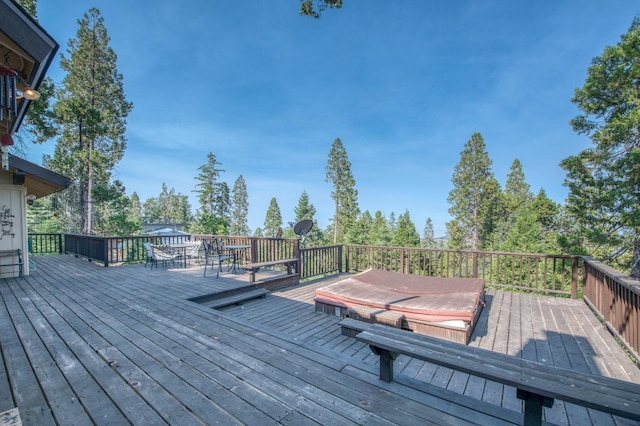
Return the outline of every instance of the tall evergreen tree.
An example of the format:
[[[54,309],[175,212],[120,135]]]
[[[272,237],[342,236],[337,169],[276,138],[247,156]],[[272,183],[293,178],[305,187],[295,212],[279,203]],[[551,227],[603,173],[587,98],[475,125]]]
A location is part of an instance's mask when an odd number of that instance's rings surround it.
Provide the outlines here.
[[[511,165],[510,173],[507,176],[505,187],[501,199],[496,199],[496,202],[490,207],[492,211],[489,217],[492,218],[492,223],[489,223],[487,228],[491,233],[490,237],[488,234],[483,248],[488,248],[496,250],[500,250],[499,246],[503,245],[507,235],[511,233],[521,211],[528,208],[533,198],[530,187],[526,181],[521,162],[516,158]]]
[[[198,200],[200,204],[199,208],[199,212],[204,215],[214,215],[219,209],[216,203],[220,197],[219,181],[220,173],[225,171],[216,167],[221,164],[217,160],[215,155],[211,152],[207,156],[207,163],[198,168],[199,172],[195,179],[197,182],[196,187],[193,191],[198,195]]]
[[[142,217],[142,204],[138,195],[135,191],[130,198],[130,208],[128,214],[128,220],[131,222],[136,223],[138,227],[141,231],[143,222]]]
[[[316,212],[316,208],[310,201],[309,194],[305,191],[303,191],[298,200],[298,205],[294,208],[295,218],[295,223],[304,219],[309,219],[313,220],[315,216]]]
[[[315,206],[310,202],[310,198],[307,192],[304,190],[298,200],[298,204],[294,209],[295,218],[294,223],[298,222],[305,219],[310,219],[313,223],[313,227],[306,236],[305,243],[305,247],[313,247],[321,245],[322,239],[322,233],[315,218],[316,212]]]
[[[359,214],[358,201],[358,192],[355,188],[355,181],[351,171],[351,164],[348,159],[347,153],[340,139],[338,137],[332,144],[326,168],[326,182],[330,182],[333,186],[333,190],[331,194],[335,207],[333,221],[333,243],[346,242],[346,236],[349,229],[355,222]]]
[[[360,214],[358,218],[352,227],[348,231],[347,239],[350,244],[370,245],[371,237],[371,230],[373,223],[373,218],[367,209],[364,212]]]
[[[584,86],[576,90],[572,102],[583,112],[570,122],[576,133],[588,136],[593,143],[592,147],[562,161],[561,165],[567,172],[565,183],[570,188],[566,206],[575,216],[591,246],[592,255],[630,272],[633,277],[640,278],[640,137],[640,83],[640,18],[636,18],[628,31],[617,45],[606,47],[602,55],[592,60]]]
[[[241,174],[236,180],[232,189],[231,218],[229,228],[229,232],[231,235],[244,236],[249,236],[251,232],[248,223],[248,210],[249,206],[246,182]]]
[[[53,158],[46,157],[45,165],[53,170],[73,179],[75,184],[65,192],[64,199],[70,203],[65,210],[70,216],[70,221],[79,224],[79,231],[88,234],[93,233],[95,208],[94,201],[94,188],[107,185],[111,178],[111,171],[123,155],[126,145],[125,133],[126,118],[132,107],[125,97],[121,74],[117,73],[115,52],[109,47],[109,37],[99,10],[92,7],[80,21],[76,38],[69,41],[68,56],[61,55],[60,67],[67,72],[53,108],[61,127]]]
[[[431,218],[427,218],[423,229],[423,233],[422,237],[420,241],[420,246],[424,248],[437,248],[437,243],[435,237],[433,223]]]
[[[369,244],[377,246],[388,246],[391,244],[391,240],[393,236],[389,227],[389,223],[383,213],[379,209],[374,215],[371,227],[369,239]]]
[[[271,201],[266,213],[263,232],[265,236],[269,237],[273,237],[277,236],[282,228],[282,216],[281,211],[278,205],[276,198],[275,197],[271,199]]]
[[[495,204],[499,197],[500,188],[491,170],[491,161],[486,150],[485,141],[479,133],[474,133],[463,149],[459,162],[455,167],[452,179],[453,187],[449,194],[448,201],[450,205],[449,212],[454,219],[446,224],[452,248],[469,248],[476,250],[480,249],[492,230],[494,215]]]
[[[32,101],[28,111],[18,133],[15,135],[16,145],[11,149],[18,155],[25,156],[28,149],[28,142],[38,143],[42,143],[52,138],[56,135],[56,129],[55,116],[51,106],[54,97],[55,87],[53,80],[49,77],[45,77],[38,89],[40,96],[37,100]],[[37,0],[18,0],[18,4],[20,4],[31,17],[37,21]]]
[[[221,218],[224,222],[229,223],[231,220],[231,209],[230,190],[228,184],[225,182],[220,182],[217,186],[218,191],[217,191],[215,203],[216,203],[216,209],[214,213],[215,216]]]
[[[189,225],[191,218],[191,207],[187,196],[175,192],[173,188],[169,189],[165,183],[163,183],[161,192],[157,198],[150,198],[145,201],[143,205],[143,218],[146,223],[182,225]]]
[[[515,159],[511,166],[510,172],[507,176],[504,192],[505,194],[505,200],[508,216],[520,208],[528,206],[533,199],[533,195],[530,190],[530,186],[526,181],[522,165],[519,159]]]
[[[392,239],[392,245],[400,247],[417,247],[420,243],[420,237],[416,230],[415,224],[411,220],[409,211],[407,210],[398,217],[398,225],[397,230]]]
[[[141,223],[129,219],[130,217],[131,202],[130,198],[126,196],[124,185],[117,179],[113,184],[99,187],[94,189],[94,196],[98,206],[96,212],[96,222],[94,232],[100,235],[107,236],[112,236],[123,235],[121,236],[133,235],[141,230]]]

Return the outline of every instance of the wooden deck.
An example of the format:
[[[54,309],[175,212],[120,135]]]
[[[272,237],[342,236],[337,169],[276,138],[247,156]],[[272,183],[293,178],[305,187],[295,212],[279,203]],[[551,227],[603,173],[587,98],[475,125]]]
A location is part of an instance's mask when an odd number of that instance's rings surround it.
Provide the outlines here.
[[[22,279],[0,280],[0,413],[17,407],[24,425],[80,424],[292,424],[497,424],[517,420],[521,407],[513,389],[403,357],[396,361],[396,383],[378,381],[376,359],[363,344],[341,335],[337,317],[314,312],[313,290],[338,278],[313,282],[272,292],[268,297],[217,310],[186,300],[248,284],[248,275],[202,276],[202,267],[151,270],[138,264],[107,268],[70,256],[36,257],[37,271]],[[579,370],[640,383],[640,372],[582,301],[491,291],[470,345]],[[624,420],[557,401],[553,408],[545,410],[546,421],[559,424],[631,424]]]

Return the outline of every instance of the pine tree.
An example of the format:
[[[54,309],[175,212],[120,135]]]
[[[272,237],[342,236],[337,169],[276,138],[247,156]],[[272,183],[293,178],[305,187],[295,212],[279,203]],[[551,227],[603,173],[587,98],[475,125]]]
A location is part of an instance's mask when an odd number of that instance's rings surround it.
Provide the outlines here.
[[[434,229],[433,224],[431,218],[427,218],[423,230],[423,235],[420,241],[420,246],[424,248],[437,248],[437,243],[435,239]]]
[[[315,217],[316,213],[316,207],[310,202],[310,198],[307,192],[304,190],[298,200],[298,204],[294,209],[295,219],[295,223],[305,219],[310,219],[313,223],[313,227],[307,234],[305,240],[305,247],[315,247],[321,245],[323,237]]]
[[[228,184],[225,182],[220,182],[217,186],[217,192],[215,200],[216,208],[214,215],[222,220],[226,223],[230,223],[231,219],[231,211],[230,190]]]
[[[581,226],[590,245],[591,255],[624,270],[629,270],[633,277],[640,278],[640,146],[638,135],[640,124],[640,51],[640,18],[635,18],[629,30],[617,45],[606,47],[602,55],[592,60],[584,86],[576,90],[572,102],[584,113],[570,121],[576,133],[588,136],[593,143],[592,147],[562,161],[561,166],[568,172],[565,182],[569,189],[567,207]]]
[[[163,183],[161,192],[157,198],[150,198],[145,201],[143,205],[143,220],[147,223],[182,225],[189,225],[191,220],[191,209],[187,196],[175,192],[174,188],[168,189],[166,183]]]
[[[220,174],[223,170],[217,168],[217,166],[222,164],[218,162],[215,155],[210,152],[207,156],[208,162],[197,169],[201,172],[196,177],[196,189],[192,190],[198,195],[198,200],[200,204],[199,208],[199,212],[204,215],[214,215],[219,208],[217,202],[220,196],[219,182],[218,181]]]
[[[491,161],[486,151],[486,147],[482,136],[478,133],[474,133],[463,149],[459,162],[455,167],[452,179],[454,187],[449,194],[448,201],[450,205],[449,212],[454,220],[447,223],[450,247],[458,249],[469,248],[476,250],[480,249],[488,238],[496,224],[496,211],[501,191],[499,185],[491,171]]]
[[[130,198],[130,207],[128,215],[128,221],[138,224],[138,228],[142,230],[142,222],[143,224],[142,215],[142,204],[138,195],[135,191]]]
[[[124,185],[118,179],[113,184],[98,187],[94,189],[94,196],[98,206],[96,209],[96,222],[94,232],[100,235],[107,236],[122,236],[133,235],[141,230],[141,223],[129,220],[130,215],[131,203],[130,198],[126,196]]]
[[[389,223],[382,212],[378,210],[375,212],[371,228],[369,240],[369,244],[377,246],[390,246],[393,235],[389,226]]]
[[[355,181],[351,172],[351,164],[348,159],[346,151],[340,139],[338,137],[332,144],[326,168],[326,182],[330,182],[333,186],[333,190],[330,195],[334,201],[335,207],[333,221],[333,243],[346,242],[346,236],[350,228],[355,222],[359,214],[358,201],[358,192],[355,188]]]
[[[45,77],[38,88],[40,96],[37,100],[32,101],[19,131],[15,136],[16,144],[12,148],[12,152],[20,156],[25,156],[28,149],[28,142],[39,143],[45,142],[56,136],[55,116],[51,107],[51,103],[54,97],[55,87],[53,80],[49,77]],[[37,12],[37,0],[19,0],[17,1],[34,20],[38,21]]]
[[[248,200],[248,196],[246,182],[241,174],[235,181],[232,191],[232,195],[231,218],[229,228],[229,232],[231,235],[242,236],[249,236],[251,232],[247,222],[249,205]]]
[[[61,55],[60,67],[67,72],[53,109],[60,124],[60,136],[57,142],[53,158],[47,157],[45,166],[74,180],[75,185],[66,190],[63,198],[68,203],[64,211],[68,213],[68,223],[80,225],[66,231],[80,231],[86,234],[92,234],[94,225],[94,188],[107,185],[111,177],[111,172],[117,162],[121,160],[126,146],[125,132],[126,118],[133,105],[125,100],[121,75],[116,70],[116,55],[109,45],[109,37],[99,10],[93,7],[79,22],[78,37],[69,41],[68,56]]]
[[[508,216],[512,215],[517,210],[520,208],[527,207],[533,198],[533,194],[531,193],[529,184],[527,184],[521,162],[516,158],[511,165],[510,173],[507,176],[504,192],[507,211]]]
[[[371,237],[371,231],[373,223],[373,218],[369,212],[370,211],[364,211],[358,218],[352,227],[348,231],[347,239],[350,244],[366,245],[370,245]]]
[[[420,243],[420,237],[416,230],[415,224],[411,220],[409,211],[407,210],[399,216],[397,230],[393,238],[391,243],[393,246],[404,247],[417,247]]]
[[[277,236],[279,232],[282,228],[282,215],[276,199],[274,196],[271,200],[266,213],[263,232],[265,236],[272,237]]]
[[[503,250],[498,247],[503,246],[507,235],[511,233],[520,214],[523,209],[528,209],[533,197],[529,186],[526,182],[524,173],[521,162],[516,158],[511,165],[510,173],[507,176],[505,187],[500,201],[493,206],[493,215],[495,222],[491,228],[492,230],[491,235],[486,237],[486,243],[483,248],[488,248],[496,250]]]

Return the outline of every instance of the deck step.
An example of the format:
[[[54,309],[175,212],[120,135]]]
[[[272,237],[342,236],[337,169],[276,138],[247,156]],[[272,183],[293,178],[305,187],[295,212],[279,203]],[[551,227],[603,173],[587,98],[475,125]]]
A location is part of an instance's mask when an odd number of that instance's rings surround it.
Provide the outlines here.
[[[207,301],[202,303],[202,305],[213,309],[217,309],[228,306],[236,304],[249,300],[257,298],[264,298],[269,292],[268,290],[261,288],[254,288],[239,292],[223,297]]]

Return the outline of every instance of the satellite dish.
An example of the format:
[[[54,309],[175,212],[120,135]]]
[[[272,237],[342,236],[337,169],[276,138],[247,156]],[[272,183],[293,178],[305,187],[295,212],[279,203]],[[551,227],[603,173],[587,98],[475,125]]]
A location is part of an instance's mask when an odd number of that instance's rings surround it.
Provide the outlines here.
[[[313,221],[310,219],[303,219],[295,224],[293,228],[295,234],[301,237],[301,244],[305,242],[304,241],[308,232],[313,228]]]

